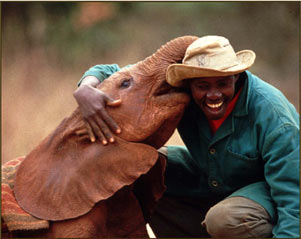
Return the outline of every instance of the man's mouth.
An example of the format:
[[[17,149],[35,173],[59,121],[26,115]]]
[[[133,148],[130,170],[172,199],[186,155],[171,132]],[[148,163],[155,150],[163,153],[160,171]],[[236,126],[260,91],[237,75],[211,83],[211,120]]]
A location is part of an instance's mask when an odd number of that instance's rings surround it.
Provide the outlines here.
[[[220,108],[223,104],[224,103],[222,100],[222,102],[215,104],[210,104],[208,103],[206,104],[209,108],[214,109]]]

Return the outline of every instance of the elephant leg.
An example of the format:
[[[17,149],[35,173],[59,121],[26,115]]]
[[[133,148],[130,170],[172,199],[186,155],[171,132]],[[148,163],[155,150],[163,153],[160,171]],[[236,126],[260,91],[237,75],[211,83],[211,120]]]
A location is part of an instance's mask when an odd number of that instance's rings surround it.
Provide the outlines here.
[[[91,211],[84,215],[77,218],[63,221],[59,222],[53,222],[49,231],[46,236],[48,237],[63,238],[97,238],[104,237],[106,233],[107,210],[106,203],[98,203],[93,207]]]
[[[109,214],[107,226],[108,232],[106,236],[110,238],[115,237],[140,238],[144,238],[148,237],[146,229],[146,223],[144,219],[140,204],[133,192],[133,184],[118,191],[114,196],[107,200]]]

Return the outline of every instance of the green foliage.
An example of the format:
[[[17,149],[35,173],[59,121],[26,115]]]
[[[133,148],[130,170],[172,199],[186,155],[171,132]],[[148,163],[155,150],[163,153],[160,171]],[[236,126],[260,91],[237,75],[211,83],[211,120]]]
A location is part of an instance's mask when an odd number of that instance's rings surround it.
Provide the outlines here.
[[[229,38],[239,49],[249,45],[255,50],[262,51],[261,46],[271,38],[271,45],[275,50],[268,51],[276,55],[273,58],[275,62],[283,59],[283,52],[277,51],[277,45],[284,41],[287,45],[296,43],[298,35],[294,33],[298,30],[299,4],[294,2],[209,2],[94,2],[93,8],[88,11],[82,11],[90,2],[22,2],[16,3],[4,2],[2,9],[3,28],[4,38],[3,37],[4,47],[9,43],[11,52],[17,52],[22,50],[19,45],[21,40],[23,49],[45,46],[46,51],[55,59],[59,58],[65,65],[75,66],[88,59],[94,60],[101,59],[105,61],[107,56],[121,49],[131,48],[135,45],[145,44],[145,49],[140,49],[140,53],[147,55],[152,53],[158,46],[175,37],[183,35],[205,35],[212,34],[223,35]],[[97,15],[101,16],[90,24],[82,25],[82,21]],[[92,14],[98,9],[98,13]]]

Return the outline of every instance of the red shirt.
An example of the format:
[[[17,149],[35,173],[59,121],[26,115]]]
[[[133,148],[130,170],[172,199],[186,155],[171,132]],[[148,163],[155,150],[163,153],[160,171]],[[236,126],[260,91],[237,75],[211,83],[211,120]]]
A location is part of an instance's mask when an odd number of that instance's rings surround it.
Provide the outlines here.
[[[208,119],[211,130],[211,131],[214,135],[218,129],[222,124],[226,118],[230,115],[234,108],[236,104],[243,87],[241,87],[237,93],[233,98],[227,107],[226,111],[224,115],[221,119],[215,120],[209,120]]]

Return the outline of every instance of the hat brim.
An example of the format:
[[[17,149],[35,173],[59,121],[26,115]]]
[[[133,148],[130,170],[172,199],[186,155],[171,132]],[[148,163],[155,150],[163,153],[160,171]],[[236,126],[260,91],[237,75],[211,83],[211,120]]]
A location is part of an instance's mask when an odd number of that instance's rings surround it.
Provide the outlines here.
[[[222,70],[218,70],[210,68],[199,67],[182,64],[173,64],[169,66],[167,70],[166,75],[167,82],[171,85],[175,87],[179,87],[183,86],[183,80],[188,79],[206,77],[212,77],[225,76],[234,75],[242,72],[246,70],[252,66],[255,60],[256,56],[254,52],[250,50],[244,50],[236,53],[238,64],[233,67],[226,69]]]

